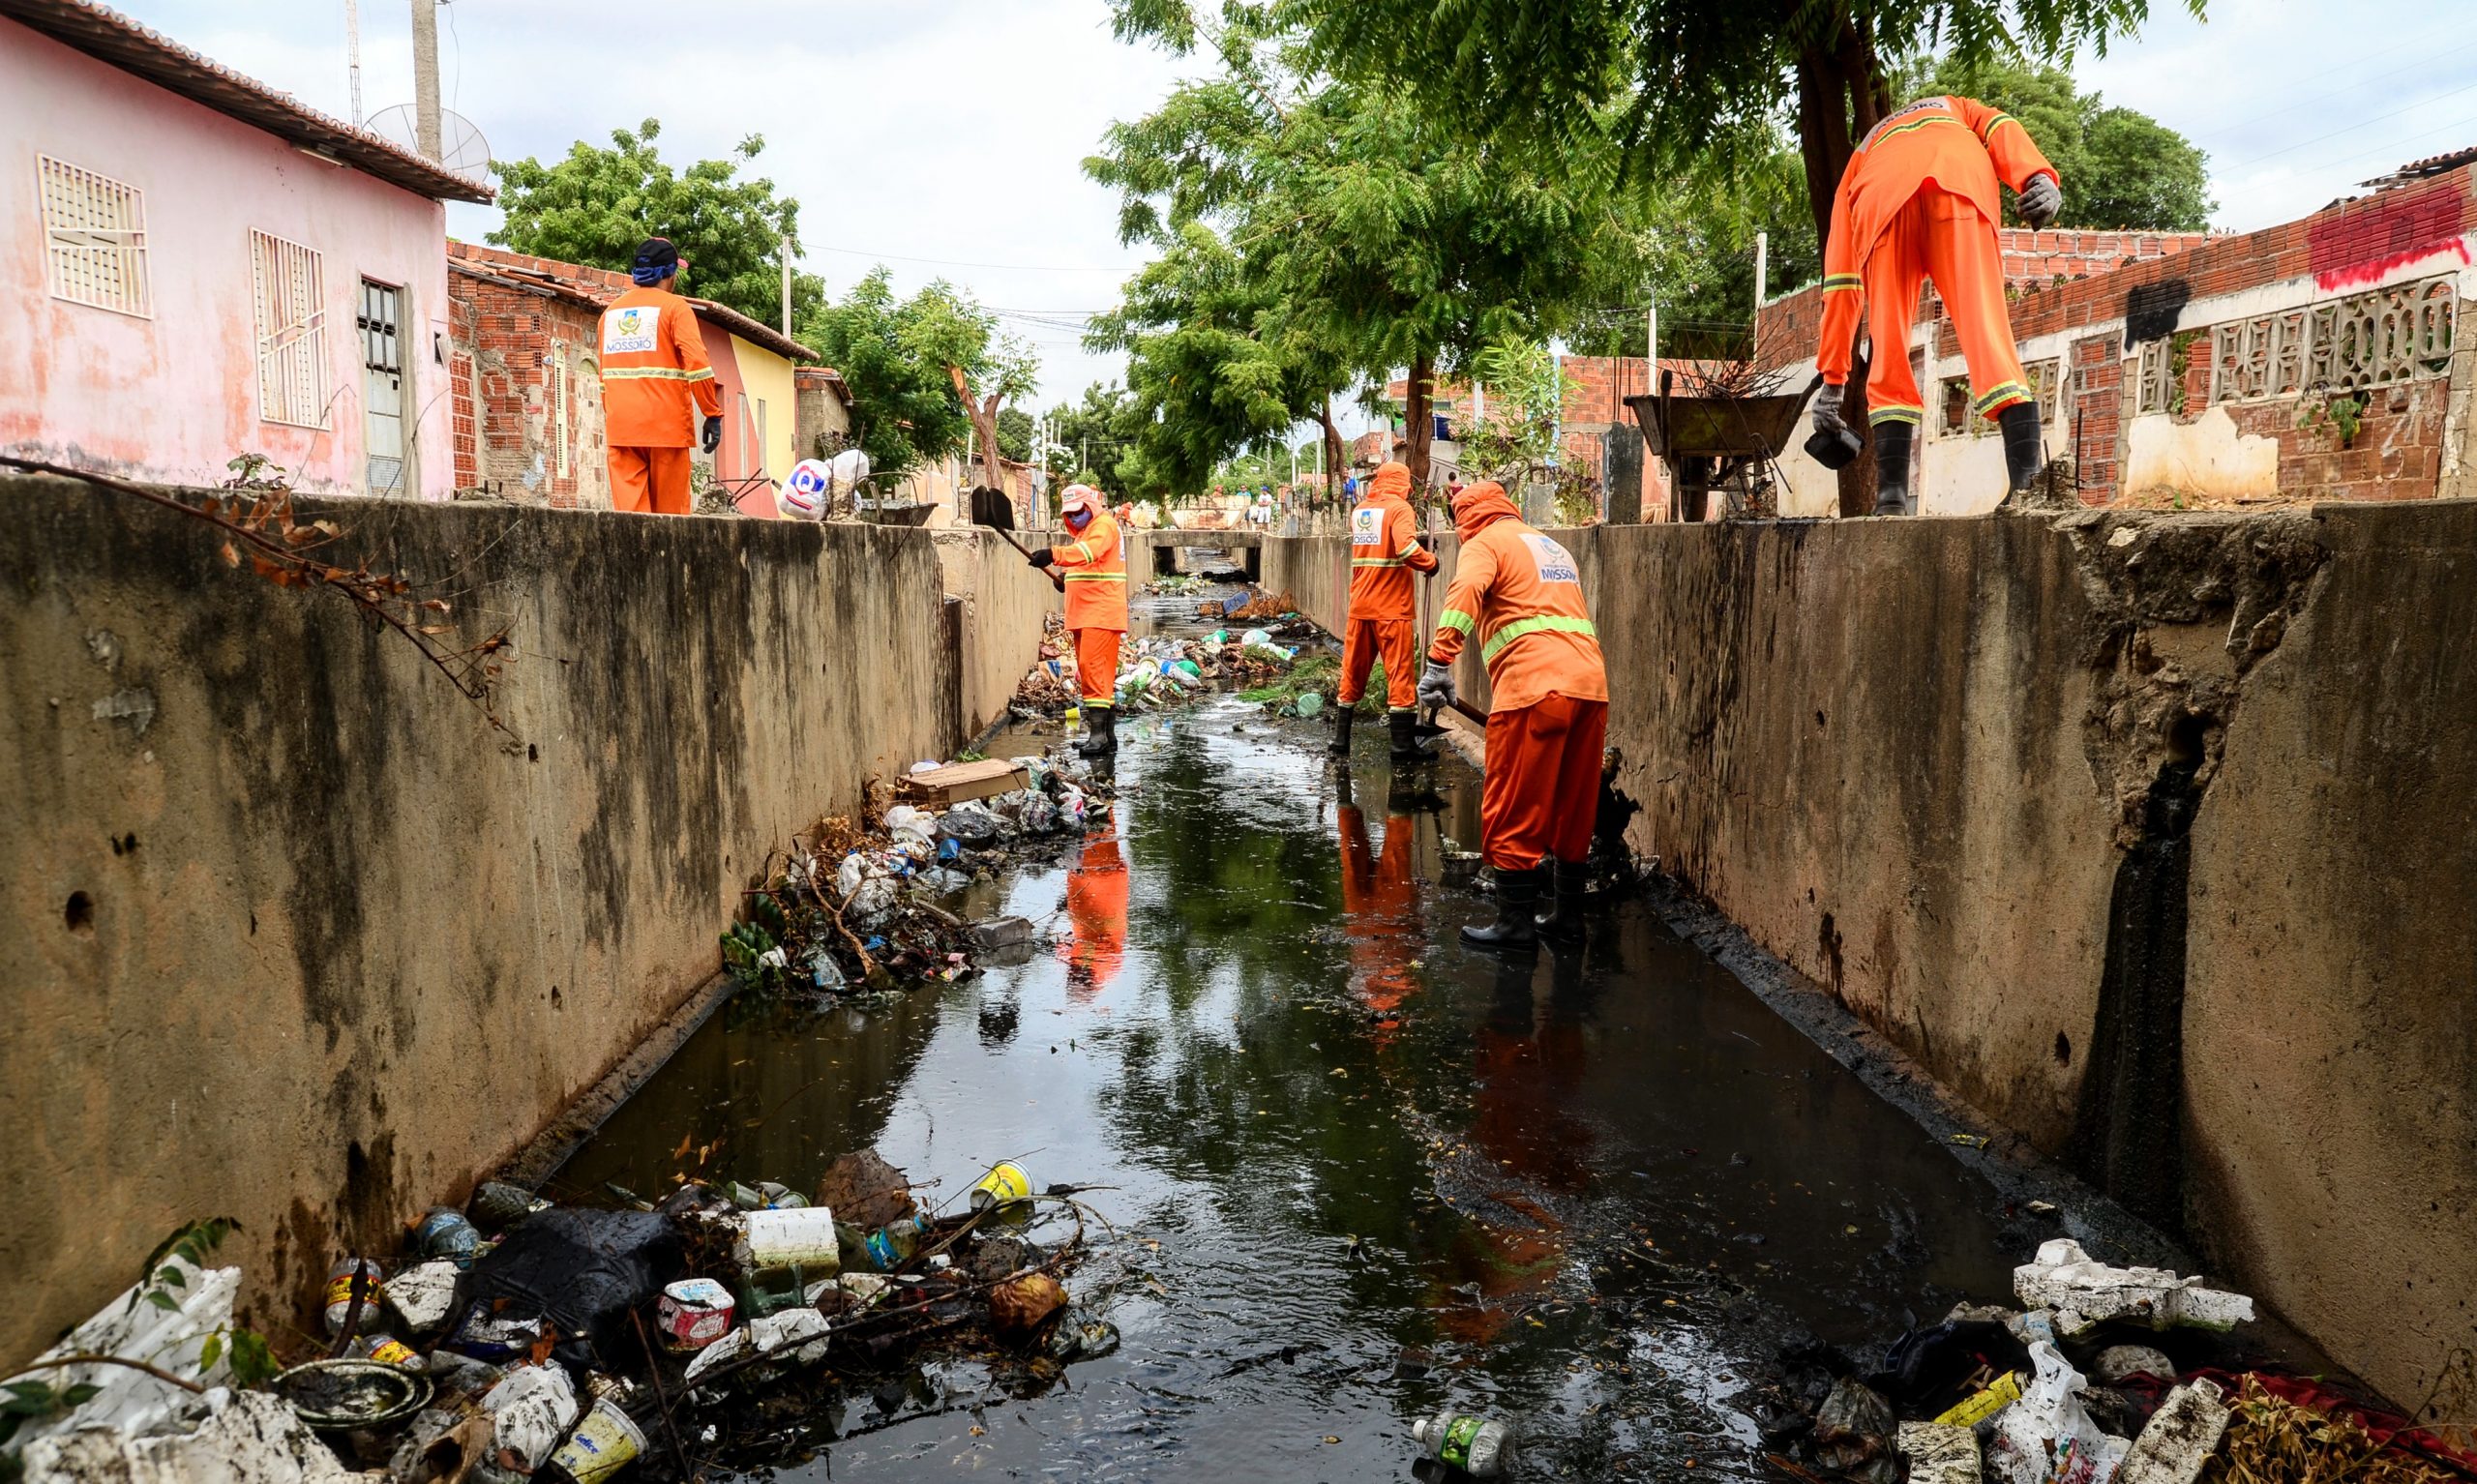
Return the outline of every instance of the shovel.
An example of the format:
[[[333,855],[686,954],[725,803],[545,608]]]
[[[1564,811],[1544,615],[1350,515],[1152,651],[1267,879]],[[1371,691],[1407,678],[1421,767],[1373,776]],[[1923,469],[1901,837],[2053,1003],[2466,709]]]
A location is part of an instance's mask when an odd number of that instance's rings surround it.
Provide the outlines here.
[[[1430,706],[1425,709],[1422,720],[1415,722],[1413,732],[1415,744],[1424,749],[1437,738],[1445,735],[1449,731],[1437,721],[1438,707]],[[1451,704],[1455,712],[1484,730],[1487,724],[1487,715],[1457,696]]]
[[[1031,552],[1015,539],[1011,529],[1012,512],[1002,496],[993,500],[984,500],[983,495],[995,492],[980,489],[972,490],[970,501],[972,523],[997,532],[1011,547],[1030,560]],[[1063,578],[1053,570],[1043,569],[1057,590],[1063,592]]]

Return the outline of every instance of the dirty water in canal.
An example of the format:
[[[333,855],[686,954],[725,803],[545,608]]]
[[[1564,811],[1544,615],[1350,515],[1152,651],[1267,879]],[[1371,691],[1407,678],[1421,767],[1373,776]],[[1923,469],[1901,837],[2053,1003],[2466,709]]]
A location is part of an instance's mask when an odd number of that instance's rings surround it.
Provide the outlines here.
[[[788,1479],[1042,1478],[1375,1480],[1412,1476],[1409,1420],[1449,1406],[1514,1421],[1525,1478],[1757,1477],[1762,1446],[1737,1393],[1780,1345],[1819,1339],[1863,1352],[1961,1298],[2003,1299],[2021,1243],[2004,1232],[1997,1194],[1637,902],[1597,916],[1586,947],[1504,963],[1455,942],[1456,927],[1493,909],[1472,889],[1442,885],[1443,839],[1476,842],[1477,776],[1456,758],[1424,769],[1428,789],[1398,789],[1373,727],[1346,774],[1323,754],[1324,731],[1224,697],[1125,726],[1114,819],[1053,865],[1023,867],[971,905],[1030,916],[1058,940],[1024,963],[871,1009],[727,1004],[559,1172],[553,1193],[669,1189],[688,1145],[712,1147],[705,1172],[810,1186],[834,1155],[870,1146],[952,1202],[991,1161],[1020,1159],[1035,1181],[1106,1187],[1086,1198],[1115,1223],[1067,1285],[1122,1331],[1122,1348],[1032,1392],[970,1361],[942,1362],[830,1406],[723,1462]]]

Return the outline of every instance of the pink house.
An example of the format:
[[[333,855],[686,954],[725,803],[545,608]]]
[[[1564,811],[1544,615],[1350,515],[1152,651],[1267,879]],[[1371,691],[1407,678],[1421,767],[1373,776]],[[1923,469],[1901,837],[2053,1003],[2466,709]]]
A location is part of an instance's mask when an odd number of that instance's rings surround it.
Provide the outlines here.
[[[284,467],[297,490],[447,498],[454,484],[446,355],[449,315],[443,200],[488,201],[489,189],[294,101],[86,0],[0,0],[0,452],[169,483],[216,484],[235,455],[258,454]]]

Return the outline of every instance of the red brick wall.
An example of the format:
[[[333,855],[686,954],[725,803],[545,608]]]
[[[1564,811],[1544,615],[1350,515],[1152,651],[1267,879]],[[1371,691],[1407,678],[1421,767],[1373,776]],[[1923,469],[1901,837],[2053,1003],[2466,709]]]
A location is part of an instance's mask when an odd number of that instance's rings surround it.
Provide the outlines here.
[[[451,287],[458,488],[563,508],[608,505],[609,493],[596,354],[598,312],[569,299],[452,271]],[[566,370],[566,414],[560,418],[557,371],[563,362]],[[567,449],[568,473],[560,473],[561,442]]]

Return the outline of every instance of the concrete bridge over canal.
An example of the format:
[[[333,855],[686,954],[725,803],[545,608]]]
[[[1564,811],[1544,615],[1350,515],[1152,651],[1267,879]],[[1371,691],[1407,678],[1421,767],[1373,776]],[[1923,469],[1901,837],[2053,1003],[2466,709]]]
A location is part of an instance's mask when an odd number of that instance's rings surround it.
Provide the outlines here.
[[[203,1214],[234,1214],[258,1315],[289,1314],[340,1249],[382,1246],[563,1115],[714,981],[717,933],[787,834],[860,805],[867,781],[949,753],[1002,709],[1056,600],[1045,580],[989,534],[409,502],[303,501],[345,527],[344,550],[461,586],[459,644],[504,628],[512,649],[486,713],[344,603],[232,574],[182,518],[75,483],[0,479],[0,653],[9,656],[0,881],[12,1034],[0,1038],[0,1262],[20,1300],[0,1317],[0,1361],[21,1360],[119,1291],[164,1232]],[[2085,512],[1922,520],[1623,526],[1569,533],[1611,663],[1611,733],[1636,850],[1738,925],[1747,964],[1848,1008],[1952,1098],[2014,1135],[1982,1157],[2059,1159],[2165,1230],[2396,1399],[2423,1397],[2454,1348],[2477,1343],[2477,985],[2466,969],[2477,869],[2477,502],[2418,502],[2222,516]],[[1342,614],[1341,538],[1131,531],[1139,574],[1224,555],[1331,627]]]

